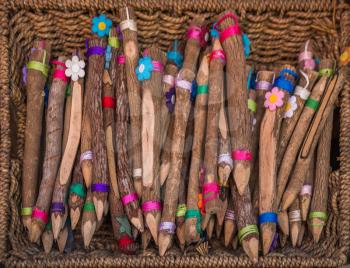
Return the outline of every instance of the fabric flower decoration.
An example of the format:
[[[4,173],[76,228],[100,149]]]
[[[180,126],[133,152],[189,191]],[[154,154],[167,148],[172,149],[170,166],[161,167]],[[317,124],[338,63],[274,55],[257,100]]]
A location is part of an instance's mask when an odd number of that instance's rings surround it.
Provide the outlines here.
[[[101,14],[101,15],[92,19],[92,32],[96,33],[99,37],[101,37],[108,36],[109,34],[110,29],[112,25],[112,21],[109,19],[103,14]]]
[[[83,78],[85,75],[84,66],[85,68],[85,63],[83,60],[79,60],[78,56],[73,56],[71,60],[66,60],[65,64],[67,68],[65,71],[65,75],[68,77],[71,77],[72,81],[76,81],[80,78]]]
[[[272,92],[267,92],[265,95],[265,100],[264,104],[265,108],[269,108],[271,111],[275,111],[277,107],[281,107],[283,104],[283,102],[284,92],[277,87],[275,87],[270,91]]]
[[[170,112],[172,113],[174,109],[175,103],[175,88],[171,88],[165,95],[166,99],[166,104],[169,111]]]
[[[286,105],[285,111],[284,118],[291,118],[293,116],[294,112],[297,108],[296,98],[295,96],[291,96],[288,101]]]
[[[150,57],[147,56],[140,59],[139,60],[139,64],[136,68],[136,74],[139,81],[148,80],[151,78],[151,74],[154,68]]]

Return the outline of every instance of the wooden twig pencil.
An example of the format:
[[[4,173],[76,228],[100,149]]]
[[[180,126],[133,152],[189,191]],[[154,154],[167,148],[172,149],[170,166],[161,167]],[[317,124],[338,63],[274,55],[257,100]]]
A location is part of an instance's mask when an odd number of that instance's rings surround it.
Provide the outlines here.
[[[174,117],[173,113],[170,117],[170,121],[163,147],[162,148],[161,157],[160,172],[159,177],[160,175],[160,184],[162,187],[168,177],[171,165],[171,151],[172,139],[174,128]]]
[[[305,222],[301,222],[301,226],[299,234],[297,243],[297,247],[301,247],[303,240],[306,228],[306,224]]]
[[[80,154],[78,153],[76,158],[75,163],[72,180],[72,182],[70,186],[68,202],[70,211],[71,227],[74,230],[78,223],[84,203],[86,195],[86,193],[80,162]]]
[[[82,222],[81,230],[85,247],[88,247],[90,243],[96,228],[97,221],[96,216],[94,204],[92,200],[92,194],[90,188],[87,193],[87,196],[83,207]]]
[[[139,58],[139,53],[137,35],[137,26],[135,20],[134,10],[130,7],[120,8],[119,13],[121,21],[120,26],[123,36],[123,47],[125,58],[125,65],[127,86],[128,100],[130,109],[131,137],[131,150],[129,153],[132,159],[132,176],[134,180],[134,186],[138,195],[141,196],[142,190],[142,160],[141,126],[141,87],[135,73]]]
[[[283,117],[284,109],[291,94],[292,96],[294,89],[294,81],[298,77],[293,66],[285,65],[276,80],[274,86],[271,91],[266,93],[264,106],[267,108],[261,123],[259,150],[259,222],[262,240],[263,251],[264,255],[268,254],[276,231],[277,216],[276,212],[277,208],[275,204],[277,171],[277,154],[280,129]]]
[[[95,206],[97,219],[99,222],[102,218],[104,209],[104,205],[107,199],[110,188],[108,177],[107,154],[106,141],[106,137],[104,132],[103,123],[102,98],[102,87],[104,63],[106,40],[104,39],[93,39],[88,41],[87,42],[87,56],[89,61],[87,74],[86,91],[87,112],[88,112],[91,122],[92,144],[92,152],[94,158],[92,162],[93,166],[93,174],[91,188],[93,196],[93,201]]]
[[[204,36],[205,32],[203,28],[204,19],[200,17],[196,17],[191,23],[187,33],[188,38],[185,49],[184,64],[176,79],[176,100],[174,112],[174,128],[172,141],[171,158],[171,166],[170,175],[166,182],[166,191],[161,221],[159,229],[160,233],[158,237],[159,252],[162,257],[171,244],[173,234],[175,233],[175,216],[178,200],[178,189],[181,178],[182,157],[184,149],[186,128],[190,112],[191,104],[190,98],[192,87],[192,82],[195,77],[195,73],[201,45],[206,43]]]
[[[225,214],[224,223],[224,243],[225,247],[228,247],[231,243],[233,239],[233,238],[236,234],[237,230],[236,219],[235,214],[233,208],[234,208],[233,203],[233,199],[231,196],[231,194],[229,194],[228,203],[228,207]]]
[[[331,169],[330,164],[331,148],[331,144],[333,124],[333,112],[331,112],[327,121],[325,125],[318,144],[316,166],[315,171],[315,175],[314,188],[308,222],[309,228],[315,242],[317,243],[320,239],[322,232],[327,220],[327,211],[328,189],[328,180],[330,175]]]
[[[51,252],[54,240],[53,236],[52,229],[51,221],[48,221],[50,222],[46,225],[45,229],[42,234],[41,238],[44,250],[45,253],[48,254]]]
[[[315,170],[315,156],[313,155],[308,172],[307,173],[304,184],[299,194],[299,201],[301,213],[302,221],[307,221],[308,213],[309,215],[309,210],[313,193],[314,178]]]
[[[67,242],[68,234],[68,228],[66,224],[60,232],[57,238],[57,242],[58,248],[60,253],[63,253]]]
[[[105,56],[105,68],[103,76],[102,104],[103,114],[104,128],[106,139],[106,145],[108,166],[108,170],[111,188],[115,195],[119,198],[119,193],[117,177],[116,171],[115,146],[115,118],[114,118],[116,102],[115,93],[115,88],[117,76],[117,63],[116,59],[117,55],[117,49],[119,48],[119,44],[116,27],[110,30],[108,41],[109,40]]]
[[[201,163],[203,159],[204,144],[204,140],[206,127],[208,92],[209,62],[208,56],[209,52],[208,50],[207,53],[203,55],[198,72],[196,80],[198,85],[197,90],[197,94],[195,102],[194,112],[195,116],[194,121],[194,133],[190,169],[187,196],[187,209],[185,217],[185,238],[187,243],[190,244],[200,239],[201,229],[200,225],[201,223],[201,213],[198,206],[199,182],[199,176]]]
[[[56,65],[53,76],[49,98],[46,119],[46,137],[45,154],[43,166],[43,174],[36,203],[32,213],[31,227],[29,231],[29,235],[30,241],[34,242],[38,241],[43,230],[48,221],[49,217],[48,215],[56,177],[61,158],[62,148],[63,116],[64,108],[64,102],[66,90],[66,85],[68,80],[64,73],[65,71],[65,57],[59,56],[57,61],[52,62]]]
[[[307,100],[318,77],[318,73],[311,70],[307,70],[304,72],[300,69],[301,77],[298,85],[295,89],[294,95],[289,98],[285,113],[284,114],[284,119],[282,123],[277,156],[277,166],[279,167],[283,157],[288,145],[288,143],[293,133],[293,131],[296,125],[304,107],[306,100]]]
[[[119,188],[119,191],[124,208],[130,222],[141,232],[143,232],[144,228],[142,213],[138,203],[138,196],[134,189],[134,185],[132,182],[131,173],[128,160],[127,141],[125,137],[128,137],[128,128],[129,108],[127,94],[126,81],[125,58],[119,49],[117,59],[118,64],[117,69],[118,77],[116,87],[116,111],[115,115],[116,127],[116,131],[115,140],[117,156],[117,176]]]
[[[251,199],[250,190],[247,186],[243,195],[239,194],[236,184],[231,180],[231,190],[236,221],[238,229],[238,237],[239,241],[242,245],[243,249],[250,259],[255,263],[258,261],[259,239],[259,235],[258,228],[256,224],[256,219],[253,213],[251,203]]]
[[[143,172],[142,181],[142,209],[144,216],[146,225],[149,229],[155,242],[158,243],[158,229],[161,215],[160,188],[159,176],[160,160],[161,121],[161,111],[162,89],[162,79],[165,61],[165,54],[159,48],[154,46],[144,51],[144,57],[140,59],[137,73],[138,79],[142,81],[142,103],[141,107],[142,115],[142,123],[141,127],[142,137],[142,168]]]
[[[44,96],[43,92],[45,83],[48,75],[49,66],[48,65],[50,59],[51,49],[51,45],[45,41],[35,41],[27,65],[27,83],[26,87],[27,97],[27,106],[24,149],[23,162],[22,189],[22,205],[21,214],[24,226],[29,230],[31,227],[31,222],[32,208],[35,203],[37,197],[38,179],[38,170],[40,166],[40,148],[42,129],[42,121],[44,109]]]
[[[292,168],[305,135],[318,106],[318,102],[319,102],[323,94],[327,84],[328,79],[328,75],[323,75],[315,85],[307,101],[305,102],[305,106],[302,111],[298,121],[290,138],[289,143],[283,157],[278,171],[277,182],[276,206],[279,206],[289,178]],[[333,61],[329,60],[321,60],[320,68],[328,69],[333,65]],[[279,211],[279,218],[282,218],[286,219],[286,211]],[[287,228],[280,224],[282,231],[287,234]],[[279,221],[279,223],[283,221]]]
[[[302,220],[301,217],[301,213],[299,203],[299,199],[295,199],[295,200],[292,204],[289,209],[288,215],[289,219],[289,223],[290,227],[289,226],[290,232],[290,234],[293,247],[295,247],[297,244],[299,237],[299,236],[301,229],[301,224]]]
[[[241,195],[245,192],[245,188],[248,187],[251,170],[251,165],[252,155],[251,151],[252,143],[251,145],[252,130],[251,119],[247,105],[248,95],[247,86],[246,65],[242,40],[241,32],[236,15],[230,11],[226,11],[220,15],[215,27],[219,30],[220,36],[220,41],[224,49],[227,59],[227,63],[226,68],[228,112],[232,151],[232,157],[234,161],[233,174],[234,180]]]
[[[222,95],[224,90],[224,74],[223,69],[226,62],[225,54],[218,39],[215,38],[212,51],[210,55],[209,74],[209,91],[208,102],[207,123],[205,143],[204,163],[205,169],[205,176],[202,193],[203,195],[203,203],[206,213],[201,225],[202,229],[205,229],[208,223],[210,216],[217,213],[220,209],[221,203],[218,197],[219,193],[219,187],[217,177],[217,161],[214,161],[218,158],[219,140],[219,118],[221,106],[221,102],[223,101]]]

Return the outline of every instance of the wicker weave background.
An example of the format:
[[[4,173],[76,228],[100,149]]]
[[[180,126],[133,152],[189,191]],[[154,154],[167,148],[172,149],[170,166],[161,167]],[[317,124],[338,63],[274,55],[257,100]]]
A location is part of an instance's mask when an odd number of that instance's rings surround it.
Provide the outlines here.
[[[195,253],[182,254],[175,247],[163,258],[157,257],[156,251],[152,249],[138,256],[128,257],[120,255],[113,250],[115,246],[110,228],[104,228],[95,235],[89,249],[85,250],[78,241],[78,247],[73,253],[64,255],[54,252],[46,256],[39,247],[28,243],[18,213],[20,205],[20,183],[24,143],[25,111],[25,92],[21,82],[21,70],[34,40],[38,38],[46,39],[52,42],[55,56],[59,51],[72,52],[75,48],[84,46],[85,39],[90,35],[90,19],[100,12],[106,12],[115,22],[119,22],[118,9],[127,5],[134,7],[136,11],[140,42],[143,47],[157,42],[165,50],[172,40],[182,37],[191,18],[197,14],[203,14],[210,21],[219,13],[230,8],[236,11],[244,28],[252,42],[252,54],[248,60],[256,66],[295,62],[301,44],[311,37],[315,40],[319,50],[326,51],[329,56],[337,57],[344,47],[350,45],[350,6],[344,1],[316,0],[242,0],[238,1],[230,0],[99,0],[4,0],[0,6],[0,154],[0,260],[7,266],[17,265],[37,267],[47,265],[60,267],[103,266],[134,267],[138,266],[149,267],[213,267],[246,266],[253,265],[241,251],[236,252],[228,251],[219,247],[213,247],[208,255],[203,257]],[[260,259],[258,266],[264,267],[291,266],[338,266],[345,263],[350,243],[350,79],[345,84],[340,97],[340,170],[333,173],[330,179],[329,220],[326,229],[326,238],[315,246],[306,238],[302,249],[293,249],[288,246],[282,250]],[[79,231],[75,240],[81,241]]]

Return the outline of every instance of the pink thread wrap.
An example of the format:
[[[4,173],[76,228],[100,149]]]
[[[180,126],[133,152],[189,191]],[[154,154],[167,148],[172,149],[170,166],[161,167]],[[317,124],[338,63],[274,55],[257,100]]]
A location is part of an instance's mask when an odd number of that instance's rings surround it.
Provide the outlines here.
[[[155,200],[150,200],[152,201],[147,201],[142,203],[141,207],[143,212],[158,211],[162,210],[161,209],[161,204],[160,202]]]
[[[46,225],[48,221],[48,216],[46,212],[35,207],[32,212],[32,218],[41,219],[39,220],[43,221]]]
[[[129,194],[128,194],[122,197],[121,200],[124,206],[125,206],[130,203],[134,201],[137,201],[138,199],[138,197],[136,193],[134,192]]]
[[[204,207],[206,203],[217,198],[217,197],[219,193],[219,187],[218,183],[214,182],[211,182],[203,184],[203,201],[204,205]],[[208,197],[204,197],[207,194],[211,193],[213,194]]]
[[[225,54],[223,50],[214,50],[210,55],[210,61],[214,60],[215,59],[219,59],[224,66],[226,63],[226,59]]]
[[[236,150],[232,152],[232,159],[234,160],[238,160],[251,161],[252,159],[252,155],[250,151],[244,150]]]
[[[241,35],[241,31],[238,23],[238,19],[237,16],[231,13],[227,13],[217,21],[214,25],[214,29],[218,30],[220,35],[220,42],[222,43],[228,38],[234,35]],[[220,32],[217,27],[227,18],[231,18],[233,19],[235,24]]]
[[[162,63],[159,61],[152,61],[153,69],[153,71],[158,72],[163,72],[164,68]]]
[[[193,27],[188,28],[187,33],[187,38],[197,40],[201,47],[205,47],[206,43],[207,43],[209,38],[208,30],[204,25],[202,28],[195,26],[191,26]]]
[[[303,186],[300,192],[300,195],[312,195],[312,185],[307,184],[303,185]]]
[[[120,55],[116,57],[116,60],[118,64],[125,64],[125,56],[124,55]]]

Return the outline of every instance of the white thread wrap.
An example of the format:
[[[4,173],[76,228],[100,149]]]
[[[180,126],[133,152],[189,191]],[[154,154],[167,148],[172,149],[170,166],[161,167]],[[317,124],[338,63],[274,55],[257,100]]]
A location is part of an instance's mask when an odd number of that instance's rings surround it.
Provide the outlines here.
[[[294,95],[299,96],[301,99],[306,100],[307,100],[310,95],[310,91],[305,88],[302,87],[298,85],[299,86],[296,86],[295,90]]]
[[[84,161],[85,160],[92,160],[93,158],[93,152],[91,151],[85,151],[87,152],[81,153],[80,158],[80,163]]]
[[[140,168],[136,168],[138,169],[133,169],[133,175],[134,179],[136,177],[141,177],[142,175],[142,169]]]
[[[295,211],[290,211],[289,214],[289,218],[290,222],[297,222],[301,221],[301,211],[299,210],[293,210]]]
[[[305,195],[309,194],[307,195],[312,195],[312,185],[310,185],[306,184],[305,186],[304,184],[300,192],[300,195]]]
[[[172,88],[175,84],[175,77],[171,75],[164,75],[163,78],[163,82],[171,86]]]
[[[233,167],[233,161],[231,155],[229,153],[225,153],[218,156],[218,164],[224,163],[228,164],[232,169]]]

